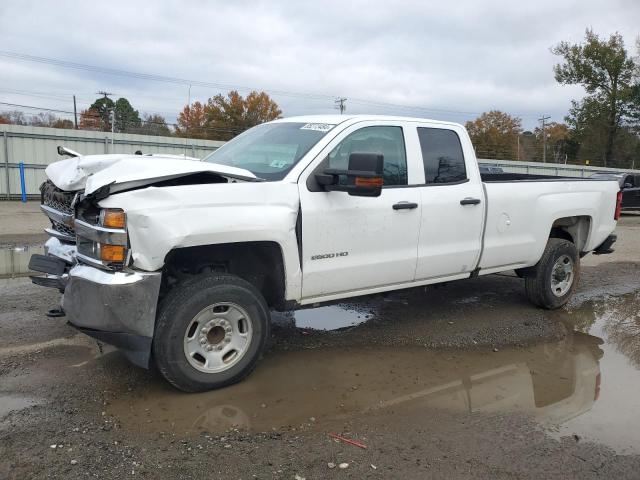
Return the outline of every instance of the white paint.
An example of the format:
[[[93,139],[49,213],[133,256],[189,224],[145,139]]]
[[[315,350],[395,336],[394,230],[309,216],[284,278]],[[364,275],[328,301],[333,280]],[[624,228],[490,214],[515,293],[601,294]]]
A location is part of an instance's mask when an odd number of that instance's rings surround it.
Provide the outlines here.
[[[120,190],[140,185],[141,181],[150,180],[157,181],[169,179],[191,173],[210,172],[233,177],[256,178],[251,172],[243,169],[204,162],[183,156],[167,155],[128,155],[110,154],[75,157],[53,163],[46,168],[46,173],[49,179],[58,187],[64,190],[73,191],[84,189],[87,195],[106,185],[116,184]]]
[[[134,268],[147,271],[160,270],[167,254],[174,248],[236,242],[275,241],[282,249],[286,278],[286,298],[305,304],[457,279],[467,278],[480,262],[481,274],[534,265],[542,255],[553,222],[559,218],[580,215],[592,219],[584,251],[592,251],[615,229],[613,217],[618,183],[602,181],[587,182],[571,181],[487,183],[485,195],[472,145],[464,128],[458,124],[402,117],[329,115],[290,118],[276,121],[335,125],[292,169],[281,182],[244,182],[147,188],[114,194],[101,201],[101,207],[121,208],[126,212]],[[332,148],[350,133],[365,126],[393,125],[403,127],[408,163],[408,187],[384,188],[380,197],[355,197],[343,192],[310,192],[305,182]],[[88,193],[110,183],[113,189],[204,171],[212,171],[231,178],[253,178],[250,172],[232,167],[160,157],[116,156],[79,157],[52,165],[46,171],[59,188],[83,189]],[[421,154],[416,131],[417,126],[455,130],[462,141],[469,181],[455,185],[425,186]],[[302,214],[302,269],[295,230],[296,220],[300,207]],[[393,210],[392,205],[400,201],[416,202],[419,208],[411,210]],[[460,200],[469,197],[481,199],[480,205],[460,205]],[[313,256],[329,254],[326,258],[312,260]],[[485,220],[484,252],[482,234]]]

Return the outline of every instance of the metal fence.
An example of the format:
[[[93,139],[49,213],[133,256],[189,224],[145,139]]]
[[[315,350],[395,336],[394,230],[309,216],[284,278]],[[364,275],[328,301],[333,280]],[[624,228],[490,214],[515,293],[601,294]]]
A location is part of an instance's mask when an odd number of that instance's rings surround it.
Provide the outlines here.
[[[481,165],[498,167],[507,173],[519,173],[570,177],[587,178],[595,173],[633,172],[640,174],[640,170],[621,169],[578,165],[549,163],[515,161],[505,160],[477,159]]]
[[[39,196],[38,186],[46,179],[44,171],[47,165],[63,158],[57,154],[56,146],[63,145],[84,154],[134,153],[137,149],[145,153],[159,153],[183,155],[201,158],[225,143],[220,141],[126,134],[103,132],[71,130],[1,124],[0,129],[0,199],[17,199],[21,198],[20,164],[24,164],[24,176],[26,193],[31,198]]]
[[[48,164],[63,158],[57,154],[56,146],[63,145],[84,154],[133,153],[137,150],[147,153],[159,153],[185,155],[200,158],[220,147],[225,142],[208,140],[126,134],[101,132],[12,125],[0,125],[0,199],[20,199],[22,191],[20,176],[20,163],[24,168],[24,185],[27,196],[34,198],[39,196],[39,186],[46,178],[44,170]],[[588,177],[595,172],[621,172],[626,170],[576,165],[568,165],[548,163],[479,159],[480,164],[499,167],[509,173],[533,173],[545,175],[580,177]],[[640,170],[633,171],[640,174]]]

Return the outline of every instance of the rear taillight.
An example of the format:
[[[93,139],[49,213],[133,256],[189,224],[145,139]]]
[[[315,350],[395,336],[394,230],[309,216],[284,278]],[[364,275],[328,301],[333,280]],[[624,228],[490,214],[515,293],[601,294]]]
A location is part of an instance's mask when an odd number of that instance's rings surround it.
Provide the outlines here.
[[[614,216],[614,220],[618,220],[619,219],[621,214],[622,204],[623,192],[619,191],[617,194],[616,206]]]

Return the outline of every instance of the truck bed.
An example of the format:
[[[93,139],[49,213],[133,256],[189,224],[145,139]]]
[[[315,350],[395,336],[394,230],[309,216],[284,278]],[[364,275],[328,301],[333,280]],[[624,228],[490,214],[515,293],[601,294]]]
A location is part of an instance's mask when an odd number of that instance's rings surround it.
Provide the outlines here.
[[[481,180],[486,183],[510,182],[551,181],[609,181],[612,179],[604,178],[587,178],[549,175],[532,174],[516,173],[480,173]]]

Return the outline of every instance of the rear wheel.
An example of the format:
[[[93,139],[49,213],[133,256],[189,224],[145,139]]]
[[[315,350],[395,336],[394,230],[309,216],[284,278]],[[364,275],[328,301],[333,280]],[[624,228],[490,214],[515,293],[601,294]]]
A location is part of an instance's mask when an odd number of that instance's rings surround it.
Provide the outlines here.
[[[536,305],[548,309],[558,309],[567,303],[577,286],[579,275],[579,256],[575,245],[571,242],[564,239],[550,238],[540,261],[525,275],[525,286],[527,295],[530,301]]]
[[[242,380],[254,369],[264,350],[269,334],[269,310],[263,297],[254,286],[236,276],[220,274],[196,277],[174,288],[163,301],[159,311],[153,343],[154,359],[162,375],[172,384],[181,390],[189,392],[203,391],[223,387]]]

